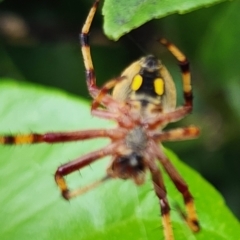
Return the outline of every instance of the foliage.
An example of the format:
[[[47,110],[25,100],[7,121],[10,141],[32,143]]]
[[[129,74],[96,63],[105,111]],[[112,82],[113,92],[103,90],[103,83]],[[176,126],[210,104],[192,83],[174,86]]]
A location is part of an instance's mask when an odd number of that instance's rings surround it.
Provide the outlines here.
[[[221,2],[224,0],[200,0],[196,1],[190,0],[163,0],[159,1],[153,0],[131,0],[125,1],[105,0],[103,9],[104,21],[104,29],[106,34],[109,38],[117,40],[123,35],[127,33],[133,29],[140,26],[146,22],[155,18],[161,18],[169,15],[175,13],[183,14],[197,9]]]
[[[180,101],[182,96],[179,71],[173,59],[169,59],[168,54],[154,40],[160,36],[164,36],[179,46],[189,59],[193,75],[194,95],[194,112],[178,124],[182,126],[193,124],[201,128],[202,136],[196,141],[171,143],[170,148],[177,152],[187,164],[193,166],[221,192],[234,213],[240,218],[239,168],[240,114],[239,103],[240,99],[239,62],[240,54],[239,41],[240,35],[239,16],[240,0],[222,2],[210,8],[204,7],[186,14],[171,14],[177,12],[172,8],[163,19],[150,21],[140,28],[132,31],[128,36],[133,39],[133,45],[126,36],[116,43],[109,42],[101,34],[102,30],[101,5],[93,23],[90,39],[94,64],[99,85],[116,76],[130,63],[144,53],[135,46],[137,45],[158,56],[170,71],[178,85]],[[0,93],[1,104],[0,111],[1,120],[0,133],[21,133],[35,131],[84,129],[100,126],[110,126],[110,123],[89,117],[89,104],[52,89],[48,91],[38,86],[25,86],[22,80],[63,89],[69,92],[89,98],[86,88],[83,63],[79,51],[78,36],[79,30],[90,8],[92,1],[86,0],[77,1],[73,0],[57,2],[52,0],[33,1],[24,0],[19,1],[1,1],[0,33],[0,76],[17,78],[18,82],[2,83]],[[122,239],[122,233],[139,236],[143,239],[162,239],[158,205],[149,181],[143,187],[137,188],[129,181],[116,181],[110,182],[95,190],[68,203],[60,198],[52,176],[57,166],[105,143],[95,141],[90,143],[81,143],[12,147],[0,147],[0,183],[1,223],[0,238],[4,240],[27,239],[79,239],[83,236],[100,239],[106,239],[102,230],[113,239],[113,234],[118,239]],[[168,151],[169,155],[177,168],[181,171],[188,182],[195,197],[203,232],[193,237],[179,217],[174,208],[175,203],[182,203],[181,198],[174,190],[171,184],[166,180],[172,208],[175,235],[189,236],[193,239],[238,239],[236,232],[239,225],[216,192],[199,180],[199,186],[195,178],[199,175],[187,170],[185,175],[185,167]],[[25,23],[28,30],[26,34],[18,38],[4,34],[2,20],[8,13],[19,16]],[[77,174],[68,180],[71,186],[79,182],[85,184],[102,176],[109,160],[81,171],[82,177]],[[118,6],[127,2],[129,10],[131,1],[115,1],[113,6],[109,0],[104,5],[105,27],[112,16],[107,15],[107,11],[121,10]],[[115,38],[135,27],[140,17],[136,12],[137,20],[133,15],[133,21],[118,27],[111,33]],[[151,19],[151,13],[145,16],[145,7],[140,14]],[[117,188],[119,195],[113,196],[112,190]],[[122,201],[130,194],[127,205]],[[195,5],[204,1],[190,1]],[[127,211],[118,212],[118,206]],[[104,201],[94,201],[105,196]],[[152,12],[158,17],[157,8]],[[103,214],[104,220],[97,217]],[[127,238],[136,239],[131,236],[123,236]],[[144,1],[138,1],[140,7]],[[125,13],[124,20],[129,16]],[[142,235],[145,229],[147,235]]]
[[[69,203],[60,198],[59,192],[53,179],[53,173],[60,164],[106,144],[106,141],[97,140],[83,142],[51,145],[42,144],[31,146],[0,146],[1,157],[0,180],[1,184],[0,195],[1,215],[0,213],[1,228],[0,232],[1,240],[34,239],[44,240],[83,239],[81,240],[100,239],[162,239],[158,202],[152,189],[151,181],[148,179],[145,185],[137,188],[131,181],[113,180],[95,189],[88,193],[73,200]],[[0,87],[0,100],[1,104],[0,113],[1,118],[0,133],[24,133],[32,131],[43,132],[49,130],[53,131],[74,130],[93,128],[109,127],[113,124],[91,117],[89,113],[89,103],[53,89],[45,89],[38,86],[34,86],[1,80]],[[185,165],[171,151],[165,150],[173,163],[187,181],[194,196],[202,228],[200,233],[193,235],[180,217],[174,206],[179,203],[183,209],[182,198],[165,174],[165,178],[170,202],[173,209],[172,216],[176,240],[196,239],[229,240],[238,238],[239,232],[239,223],[228,209],[219,193],[196,172]],[[86,184],[103,176],[109,159],[101,160],[66,179],[72,187]]]

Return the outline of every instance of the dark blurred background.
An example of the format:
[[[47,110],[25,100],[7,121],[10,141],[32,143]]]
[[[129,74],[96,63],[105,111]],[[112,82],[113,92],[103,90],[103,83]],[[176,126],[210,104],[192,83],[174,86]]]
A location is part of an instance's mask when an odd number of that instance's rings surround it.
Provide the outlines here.
[[[190,60],[194,87],[194,112],[188,117],[176,125],[185,126],[191,124],[199,126],[203,132],[198,140],[165,144],[178,154],[181,159],[198,171],[222,193],[228,205],[239,219],[240,217],[240,131],[239,125],[240,115],[240,48],[239,44],[240,34],[240,0],[236,0],[232,2],[227,1],[211,7],[202,9],[183,15],[174,14],[163,19],[152,21],[124,36],[117,42],[110,41],[103,35],[102,26],[103,18],[99,10],[94,21],[91,32],[92,55],[99,85],[116,76],[130,63],[146,53],[153,53],[161,58],[172,74],[176,82],[178,89],[179,104],[183,103],[180,72],[174,59],[165,48],[159,45],[156,41],[159,37],[164,36],[176,44],[187,56]],[[90,0],[75,0],[61,1],[45,0],[39,1],[35,0],[27,1],[5,0],[0,3],[0,77],[7,77],[62,89],[68,92],[90,100],[85,84],[83,63],[78,42],[79,31],[92,4]]]

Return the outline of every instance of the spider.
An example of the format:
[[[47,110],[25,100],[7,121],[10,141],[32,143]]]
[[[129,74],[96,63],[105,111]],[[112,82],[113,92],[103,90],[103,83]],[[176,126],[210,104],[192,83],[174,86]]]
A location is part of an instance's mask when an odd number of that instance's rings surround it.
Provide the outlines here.
[[[146,56],[134,62],[121,73],[120,77],[110,80],[100,89],[96,84],[96,79],[91,56],[89,42],[89,32],[98,4],[100,0],[96,0],[89,12],[80,34],[81,47],[86,73],[86,81],[89,93],[93,99],[91,110],[92,115],[101,118],[113,120],[118,124],[115,129],[95,129],[70,132],[50,132],[43,134],[10,135],[0,136],[0,144],[16,144],[51,143],[64,142],[100,138],[108,138],[112,141],[101,149],[89,153],[74,160],[62,165],[56,170],[55,179],[63,197],[67,200],[82,194],[108,180],[116,178],[131,179],[138,185],[144,184],[146,172],[149,169],[155,193],[159,201],[165,240],[174,240],[170,216],[170,209],[162,175],[156,162],[161,164],[175,185],[178,191],[182,194],[186,209],[185,221],[193,232],[198,232],[200,228],[192,196],[186,183],[163,152],[161,143],[165,141],[184,140],[195,138],[199,135],[199,129],[194,126],[163,131],[162,129],[168,124],[182,119],[192,111],[193,101],[189,64],[184,54],[174,45],[165,39],[159,40],[173,55],[179,63],[182,75],[184,98],[185,102],[183,106],[176,107],[176,88],[171,76],[165,66],[153,55]],[[101,179],[89,185],[70,191],[64,177],[106,156],[112,156],[110,164],[106,171],[106,175]],[[112,89],[112,94],[107,93]]]

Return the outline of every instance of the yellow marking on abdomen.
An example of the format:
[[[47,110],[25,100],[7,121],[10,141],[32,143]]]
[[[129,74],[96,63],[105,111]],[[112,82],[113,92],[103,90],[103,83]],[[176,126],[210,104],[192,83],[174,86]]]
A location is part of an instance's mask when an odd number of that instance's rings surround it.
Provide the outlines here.
[[[133,91],[137,91],[141,86],[143,81],[142,76],[138,74],[139,75],[136,75],[133,79],[132,83],[131,88]]]
[[[163,95],[164,91],[164,82],[162,78],[156,78],[154,81],[154,90],[156,94],[160,96]]]

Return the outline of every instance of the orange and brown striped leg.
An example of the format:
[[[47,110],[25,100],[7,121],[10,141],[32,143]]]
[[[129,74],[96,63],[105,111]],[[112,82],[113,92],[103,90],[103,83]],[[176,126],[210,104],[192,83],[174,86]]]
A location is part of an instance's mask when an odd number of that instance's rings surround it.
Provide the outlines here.
[[[69,132],[51,132],[43,134],[31,133],[32,134],[18,135],[10,135],[0,136],[0,144],[9,145],[33,144],[38,143],[52,143],[65,142],[83,140],[100,137],[104,137],[115,138],[117,135],[117,131],[114,129],[96,129],[94,130],[88,130]]]
[[[86,79],[88,90],[91,96],[95,99],[96,99],[92,104],[92,110],[97,108],[100,104],[107,106],[115,104],[116,106],[116,101],[111,97],[110,96],[106,96],[106,92],[110,89],[114,87],[116,83],[120,81],[123,77],[120,77],[114,80],[110,81],[101,89],[97,87],[96,82],[96,78],[92,60],[89,42],[89,33],[92,22],[98,6],[100,0],[96,0],[93,5],[82,28],[80,35],[80,39],[82,55],[83,56],[84,64],[86,72]]]
[[[111,155],[115,152],[116,144],[111,144],[106,147],[96,151],[87,154],[79,158],[62,165],[58,168],[55,174],[55,180],[60,190],[63,197],[67,200],[68,200],[79,195],[84,193],[97,186],[103,182],[111,178],[109,177],[111,176],[106,176],[100,180],[93,183],[85,187],[78,188],[74,190],[69,190],[69,189],[66,182],[64,178],[65,176],[86,166],[92,163],[97,160],[106,156]]]
[[[162,38],[161,40],[160,38],[160,43],[162,43],[173,55],[178,61],[182,74],[183,87],[185,103],[185,106],[193,107],[193,98],[191,80],[191,76],[190,72],[189,63],[185,55],[173,44],[164,38]]]
[[[156,144],[155,147],[155,151],[156,149],[158,159],[163,166],[166,171],[176,187],[183,197],[186,209],[186,213],[185,220],[188,225],[193,232],[197,232],[200,230],[200,226],[198,220],[198,219],[195,208],[193,197],[191,193],[190,193],[187,185],[175,168],[169,160],[159,148]]]
[[[30,133],[32,134],[18,135],[6,135],[0,136],[0,144],[5,145],[13,145],[30,144],[43,142],[43,135],[35,133]]]
[[[171,112],[160,114],[159,115],[159,116],[154,117],[147,119],[147,123],[149,127],[149,129],[154,129],[161,125],[165,126],[165,125],[169,123],[178,121],[185,117],[187,115],[191,112],[191,107],[185,106],[183,106],[176,109]]]
[[[119,106],[119,102],[118,102],[110,96],[108,94],[108,98],[106,98],[107,95],[109,90],[115,87],[116,85],[117,84],[122,81],[122,80],[126,78],[122,76],[117,78],[116,78],[105,83],[103,87],[101,88],[99,93],[93,101],[92,104],[91,110],[96,109],[98,108],[101,103],[105,106],[108,107],[117,108],[115,107]]]
[[[86,79],[88,90],[91,96],[94,98],[98,95],[99,91],[98,87],[96,85],[96,79],[95,72],[93,66],[90,49],[89,42],[89,31],[99,2],[99,0],[96,0],[92,7],[82,28],[80,35],[81,50],[82,52],[86,74]]]
[[[100,118],[107,119],[115,120],[119,125],[120,126],[127,128],[132,128],[134,125],[135,124],[133,120],[132,122],[132,119],[129,119],[129,117],[125,115],[124,116],[122,112],[113,113],[108,111],[104,109],[93,109],[91,113],[92,113],[93,116],[96,116]],[[128,106],[126,106],[126,111],[128,110]],[[116,106],[117,109],[120,106]],[[114,130],[117,132],[117,129]]]
[[[170,215],[170,209],[166,194],[166,190],[164,185],[162,175],[160,171],[156,165],[153,162],[149,164],[149,168],[150,170],[153,183],[155,192],[159,200],[160,207],[161,211],[162,220],[164,235],[164,240],[174,240],[173,232],[172,227]]]
[[[199,136],[200,132],[199,128],[194,126],[189,126],[189,127],[173,129],[174,130],[170,130],[159,133],[153,134],[153,136],[151,138],[157,141],[163,142],[164,141],[178,141],[187,140],[191,139],[196,138]]]

